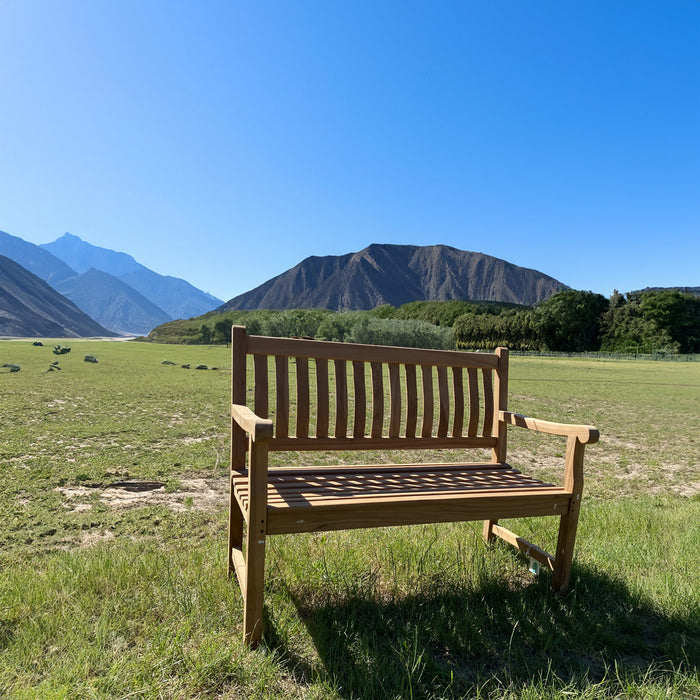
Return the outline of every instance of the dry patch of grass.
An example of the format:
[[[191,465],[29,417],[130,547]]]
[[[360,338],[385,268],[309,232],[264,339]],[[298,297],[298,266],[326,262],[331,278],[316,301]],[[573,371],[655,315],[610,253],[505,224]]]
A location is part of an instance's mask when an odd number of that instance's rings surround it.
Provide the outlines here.
[[[167,483],[134,480],[117,482],[106,485],[74,486],[56,487],[56,491],[62,494],[66,500],[65,507],[74,512],[82,512],[93,509],[93,505],[90,501],[96,497],[107,506],[118,509],[158,505],[162,505],[176,512],[180,512],[194,508],[202,511],[217,512],[227,505],[227,478],[210,479],[200,478],[178,478],[179,489],[169,489]]]

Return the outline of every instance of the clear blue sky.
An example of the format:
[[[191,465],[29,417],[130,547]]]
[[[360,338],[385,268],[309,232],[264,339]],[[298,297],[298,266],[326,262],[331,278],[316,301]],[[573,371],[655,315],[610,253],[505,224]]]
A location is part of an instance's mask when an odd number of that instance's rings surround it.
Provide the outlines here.
[[[97,245],[123,251],[160,273],[179,276],[225,300],[254,287],[311,255],[333,255],[359,250],[371,243],[442,244],[490,254],[546,273],[573,287],[608,294],[651,286],[700,285],[700,2],[696,0],[464,0],[427,2],[367,0],[218,0],[0,0],[0,229],[39,244],[69,232]]]

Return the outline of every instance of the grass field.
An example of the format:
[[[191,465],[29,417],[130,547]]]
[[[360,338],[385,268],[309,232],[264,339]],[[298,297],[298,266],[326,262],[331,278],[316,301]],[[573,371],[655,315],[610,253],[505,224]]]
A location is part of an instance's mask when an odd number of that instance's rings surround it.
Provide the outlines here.
[[[225,580],[226,477],[228,448],[229,357],[227,348],[73,340],[69,355],[53,355],[51,342],[1,341],[0,364],[20,364],[20,372],[0,371],[2,437],[0,460],[0,698],[544,698],[700,698],[700,364],[512,357],[509,408],[542,418],[596,424],[602,441],[587,450],[584,498],[571,589],[562,597],[549,592],[547,574],[529,575],[526,562],[505,546],[483,544],[477,522],[270,538],[266,595],[267,635],[263,647],[252,653],[241,646],[242,605],[236,584]],[[563,465],[563,443],[515,429],[509,433],[511,463],[556,479]],[[556,521],[544,518],[519,520],[515,531],[552,549]]]

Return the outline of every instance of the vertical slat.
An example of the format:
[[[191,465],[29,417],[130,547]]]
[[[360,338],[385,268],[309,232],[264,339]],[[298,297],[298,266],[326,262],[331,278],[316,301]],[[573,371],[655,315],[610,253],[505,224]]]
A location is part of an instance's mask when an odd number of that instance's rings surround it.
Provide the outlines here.
[[[502,347],[498,347],[495,352],[499,359],[498,366],[495,372],[495,379],[493,389],[494,393],[495,409],[493,419],[493,434],[497,437],[498,442],[492,453],[492,462],[499,463],[505,462],[507,458],[507,428],[505,423],[499,420],[500,412],[507,410],[508,378],[509,352],[507,348]]]
[[[439,398],[439,409],[438,436],[443,437],[447,436],[448,430],[450,405],[449,396],[449,392],[447,376],[447,368],[444,366],[437,366]]]
[[[353,437],[364,437],[365,433],[366,415],[366,400],[365,379],[364,362],[360,361],[353,361],[354,402],[354,422]]]
[[[289,433],[289,382],[288,359],[286,356],[275,356],[276,378],[276,437],[288,437]]]
[[[257,415],[263,418],[268,418],[269,413],[268,396],[268,355],[254,355],[255,395],[254,411]]]
[[[433,385],[432,366],[421,365],[422,382],[423,392],[423,422],[422,426],[421,437],[430,437],[432,434],[434,410]]]
[[[370,362],[372,383],[372,414],[371,437],[381,437],[383,429],[384,411],[383,369],[381,364],[376,362]]]
[[[453,437],[458,437],[462,436],[464,419],[464,399],[463,376],[462,368],[458,367],[452,367],[453,379],[454,409],[454,420],[452,433]]]
[[[405,433],[406,437],[415,437],[417,422],[417,378],[415,365],[405,365],[406,387],[406,399],[407,403],[406,418],[406,429]]]
[[[470,437],[476,437],[478,429],[480,406],[479,395],[478,372],[477,368],[468,368],[469,410],[469,417],[467,435]]]
[[[295,436],[299,438],[305,438],[309,436],[309,402],[310,398],[309,385],[309,381],[308,358],[295,357],[296,371],[296,380],[297,396],[296,407],[297,419]]]
[[[389,370],[390,398],[390,412],[389,437],[399,437],[401,428],[401,415],[402,411],[401,398],[401,386],[399,370],[399,365],[396,363],[389,363]]]
[[[484,393],[484,419],[482,435],[489,438],[492,434],[494,411],[493,391],[492,372],[490,369],[482,369]]]
[[[329,425],[329,387],[328,360],[317,358],[315,362],[316,366],[317,400],[317,414],[316,429],[315,433],[317,437],[328,437]]]
[[[347,377],[346,362],[342,360],[334,360],[335,374],[336,410],[335,437],[345,437],[347,434],[348,420],[348,406]]]

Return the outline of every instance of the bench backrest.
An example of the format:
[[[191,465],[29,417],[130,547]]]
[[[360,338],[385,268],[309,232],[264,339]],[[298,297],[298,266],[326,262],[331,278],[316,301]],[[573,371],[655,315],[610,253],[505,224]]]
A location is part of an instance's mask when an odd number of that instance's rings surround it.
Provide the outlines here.
[[[232,403],[248,405],[258,416],[274,420],[274,436],[270,442],[270,450],[321,450],[491,448],[494,461],[505,461],[505,427],[498,419],[499,411],[507,409],[508,350],[500,347],[493,353],[429,350],[296,339],[249,336],[244,327],[234,326],[232,330]],[[247,447],[244,433],[233,424],[232,467],[242,468]]]

